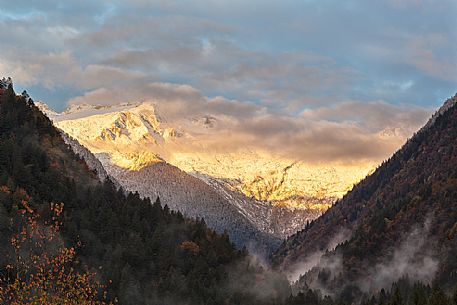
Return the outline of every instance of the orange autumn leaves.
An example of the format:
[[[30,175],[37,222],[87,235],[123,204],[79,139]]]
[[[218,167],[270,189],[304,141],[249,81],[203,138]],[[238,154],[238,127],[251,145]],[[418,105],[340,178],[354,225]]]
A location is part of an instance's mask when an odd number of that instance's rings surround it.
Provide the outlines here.
[[[180,244],[180,248],[184,250],[188,250],[189,251],[195,255],[199,253],[200,251],[200,247],[195,242],[189,241],[184,241]]]
[[[96,274],[92,272],[78,272],[75,268],[75,263],[76,248],[81,246],[79,242],[76,247],[65,247],[60,237],[59,230],[61,226],[60,217],[63,211],[63,204],[51,204],[52,217],[50,221],[41,224],[38,214],[33,211],[26,200],[22,200],[23,207],[19,210],[20,214],[20,231],[12,237],[10,241],[14,250],[6,267],[6,271],[0,279],[0,303],[16,305],[31,304],[63,304],[70,305],[74,304],[93,305],[112,304],[106,300],[106,293],[101,293],[105,287],[96,280]]]

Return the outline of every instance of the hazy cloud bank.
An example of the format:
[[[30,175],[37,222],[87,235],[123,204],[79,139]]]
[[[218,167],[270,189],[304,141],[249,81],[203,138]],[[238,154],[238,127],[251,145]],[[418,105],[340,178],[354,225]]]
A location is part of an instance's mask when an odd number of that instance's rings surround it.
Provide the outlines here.
[[[27,89],[35,99],[42,99],[58,110],[63,110],[67,103],[111,104],[152,100],[171,116],[210,114],[225,118],[216,136],[207,139],[214,149],[227,148],[221,138],[232,139],[234,149],[247,144],[312,162],[373,160],[377,162],[387,157],[403,143],[443,99],[453,94],[457,84],[456,74],[457,50],[453,43],[457,38],[455,15],[456,4],[449,0],[440,2],[401,0],[368,2],[364,1],[287,1],[275,3],[234,1],[220,2],[192,1],[192,5],[183,5],[173,1],[93,1],[67,2],[57,5],[52,1],[6,3],[0,0],[4,9],[0,13],[2,52],[0,56],[0,74],[13,76],[18,90]]]

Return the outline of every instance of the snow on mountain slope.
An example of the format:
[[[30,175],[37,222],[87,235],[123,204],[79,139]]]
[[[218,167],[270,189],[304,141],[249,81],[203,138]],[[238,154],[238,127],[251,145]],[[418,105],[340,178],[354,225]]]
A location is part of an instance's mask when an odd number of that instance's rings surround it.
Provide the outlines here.
[[[237,190],[232,188],[225,180],[201,174],[193,173],[193,176],[197,177],[205,182],[216,190],[234,206],[239,210],[239,212],[256,225],[259,230],[280,238],[285,238],[295,233],[298,229],[303,228],[307,221],[317,218],[321,213],[321,209],[299,209],[286,206],[273,205],[271,202],[258,200],[253,197],[248,197]]]
[[[139,193],[143,197],[148,197],[154,200],[159,197],[162,203],[168,205],[171,209],[179,211],[188,217],[197,218],[204,218],[207,225],[220,233],[226,232],[238,248],[245,246],[252,251],[256,251],[266,255],[279,246],[281,239],[276,236],[258,228],[257,225],[241,214],[236,206],[232,205],[228,198],[223,196],[209,185],[198,179],[165,162],[158,162],[145,166],[138,170],[130,170],[114,165],[107,154],[98,154],[99,158],[107,170],[126,190]]]
[[[214,190],[244,218],[248,220],[256,229],[279,238],[284,238],[303,228],[306,222],[316,218],[371,170],[371,165],[316,165],[290,159],[259,150],[243,149],[227,152],[214,152],[208,149],[210,142],[216,137],[220,137],[219,130],[227,123],[226,118],[207,115],[195,116],[168,121],[159,115],[156,106],[151,103],[147,103],[125,104],[113,106],[99,106],[83,105],[73,106],[60,114],[48,113],[57,126],[76,139],[98,157],[110,174],[129,190],[139,190],[142,195],[154,197],[161,192],[153,190],[154,181],[143,178],[153,176],[152,172],[168,163],[194,176]],[[184,212],[187,207],[182,206],[183,197],[175,198],[171,194],[165,200],[170,206]],[[195,198],[187,190],[187,202],[195,202]],[[173,183],[178,188],[188,189],[182,184]],[[50,110],[43,108],[45,112]],[[173,184],[172,178],[169,183]]]
[[[75,139],[62,130],[62,136],[65,142],[70,145],[75,152],[83,158],[91,169],[96,171],[102,181],[109,175],[115,184],[121,186],[128,191],[137,192],[143,197],[148,197],[154,200],[158,197],[173,210],[178,210],[189,217],[196,218],[204,218],[208,225],[220,233],[226,232],[232,241],[240,248],[245,246],[252,251],[265,256],[280,245],[281,240],[279,237],[259,229],[257,223],[253,223],[240,212],[239,207],[235,206],[209,185],[169,164],[153,153],[146,151],[135,153],[129,152],[97,153],[97,157]],[[130,114],[121,113],[117,116],[105,118],[109,122],[114,124],[103,131],[112,129],[119,133],[112,137],[110,144],[115,144],[118,139],[119,135],[133,137],[141,132],[141,127],[148,126],[148,132],[151,132],[154,118],[148,117],[142,112],[140,118],[144,125],[139,124]],[[45,104],[40,103],[36,104],[43,112],[51,111]],[[126,133],[121,128],[131,127],[135,131]],[[48,114],[55,120],[60,114],[52,113]],[[166,138],[171,135],[166,130],[161,136]],[[83,140],[92,139],[89,137]],[[84,107],[84,111],[88,109]]]
[[[173,154],[173,159],[169,161],[189,173],[202,173],[214,177],[220,177],[229,186],[248,196],[264,201],[269,201],[276,205],[296,208],[315,209],[325,210],[336,199],[341,197],[351,188],[354,183],[364,177],[370,170],[363,166],[342,166],[314,165],[270,155],[262,152],[245,151],[236,153],[220,154],[198,153],[183,153],[177,152]]]

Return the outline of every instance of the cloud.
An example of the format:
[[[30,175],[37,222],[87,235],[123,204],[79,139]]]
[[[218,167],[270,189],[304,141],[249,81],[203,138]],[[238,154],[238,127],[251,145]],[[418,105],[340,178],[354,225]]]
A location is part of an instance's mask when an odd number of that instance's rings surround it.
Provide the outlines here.
[[[453,42],[449,41],[450,37],[446,36],[441,33],[433,33],[426,35],[413,37],[408,41],[407,46],[410,51],[414,56],[408,56],[406,60],[421,70],[432,76],[457,83],[457,47],[452,47]],[[455,53],[449,57],[440,56],[439,54],[443,49],[445,50],[450,47]]]
[[[319,289],[323,294],[330,295],[335,294],[335,289],[341,293],[345,285],[359,287],[364,292],[370,294],[378,292],[382,289],[388,289],[395,282],[402,278],[407,277],[426,284],[431,284],[439,267],[439,261],[434,252],[436,248],[435,242],[430,237],[432,218],[428,217],[423,224],[413,226],[410,231],[405,233],[401,239],[385,253],[379,257],[378,263],[366,262],[365,266],[359,267],[357,278],[348,279],[341,287],[341,276],[345,271],[343,263],[343,252],[336,250],[337,245],[349,239],[352,232],[343,230],[335,235],[326,247],[322,250],[309,254],[290,268],[289,279],[293,282],[300,278],[299,284],[303,284],[312,289]]]
[[[207,140],[215,150],[231,146],[219,139],[232,139],[234,147],[254,146],[303,160],[326,162],[330,160],[379,160],[388,156],[423,123],[432,110],[455,90],[457,83],[456,75],[457,49],[451,42],[456,39],[455,2],[445,0],[437,4],[432,1],[398,0],[369,2],[361,1],[287,1],[266,3],[258,1],[193,1],[191,6],[172,1],[95,1],[67,2],[57,5],[52,1],[42,1],[39,5],[19,0],[12,5],[0,0],[4,8],[0,13],[0,26],[6,30],[1,32],[0,73],[13,77],[19,89],[31,89],[35,99],[49,98],[48,103],[61,110],[68,103],[108,104],[149,100],[160,104],[159,108],[173,118],[207,113],[215,115],[222,122],[216,134],[207,134]]]
[[[259,301],[284,300],[291,295],[292,292],[289,284],[285,276],[281,273],[271,268],[265,263],[263,258],[250,253],[250,255],[239,261],[229,268],[226,284],[224,285],[223,290],[231,296],[242,294],[249,296],[254,300]],[[246,272],[249,268],[250,272]]]
[[[6,5],[0,16],[0,25],[8,30],[0,33],[5,52],[1,56],[2,61],[22,67],[8,70],[22,85],[32,84],[57,91],[70,86],[81,93],[107,86],[103,84],[89,88],[74,75],[74,82],[61,76],[52,66],[40,68],[40,73],[50,70],[49,77],[32,79],[23,75],[25,70],[35,63],[35,59],[50,54],[69,54],[82,72],[90,66],[120,69],[126,73],[142,73],[149,81],[187,84],[199,89],[205,96],[224,96],[230,99],[255,101],[277,111],[294,112],[304,110],[310,103],[330,99],[385,100],[391,103],[438,103],[453,92],[457,81],[454,74],[457,50],[450,42],[456,39],[454,12],[456,8],[455,2],[446,0],[437,4],[433,1],[399,0],[371,3],[353,0],[344,2],[286,1],[280,3],[202,1],[196,0],[186,6],[173,2],[151,1],[101,1],[55,4],[51,1],[43,1],[38,5],[23,1]],[[401,14],[406,7],[412,12]],[[370,13],[375,8],[377,15]],[[394,84],[413,84],[408,86]]]
[[[313,163],[326,162],[340,162],[344,163],[365,162],[376,163],[388,157],[425,123],[432,109],[415,106],[395,105],[381,101],[371,102],[349,101],[303,111],[300,115],[273,112],[263,105],[218,97],[213,98],[205,97],[199,90],[187,85],[151,82],[152,83],[131,83],[128,91],[121,87],[99,87],[69,101],[78,104],[86,103],[100,105],[114,104],[124,102],[150,101],[156,104],[159,111],[173,126],[180,126],[183,120],[201,116],[214,116],[217,121],[217,127],[198,135],[199,141],[204,144],[207,151],[218,152],[236,151],[240,149],[259,149],[271,153],[283,155],[289,158]]]
[[[424,283],[431,283],[438,269],[439,262],[430,251],[435,247],[430,247],[428,239],[430,231],[431,219],[427,219],[423,226],[418,226],[412,229],[404,238],[404,239],[396,249],[394,249],[392,257],[388,260],[378,264],[369,271],[368,277],[360,281],[359,285],[364,291],[369,292],[377,291],[383,288],[388,288],[394,282],[403,277],[408,276],[416,281],[420,281]]]
[[[245,145],[256,145],[268,151],[272,151],[309,162],[326,162],[339,161],[347,163],[363,161],[378,162],[393,153],[416,130],[424,124],[431,110],[426,108],[416,107],[412,109],[408,107],[388,104],[384,102],[363,103],[357,102],[350,102],[331,107],[305,111],[300,117],[275,114],[259,114],[248,120],[239,121],[234,127],[231,136],[231,141]]]
[[[325,257],[326,252],[335,250],[336,247],[343,242],[349,239],[351,235],[351,231],[343,227],[340,232],[336,233],[328,243],[323,250],[313,252],[293,265],[290,269],[288,276],[289,281],[294,282],[298,281],[300,277],[304,275],[315,267],[328,269],[334,275],[340,273],[342,266],[342,258],[338,255],[334,254],[331,256]],[[319,289],[328,294],[330,293],[321,285],[316,281],[306,283],[313,289]]]
[[[382,130],[386,128],[398,128],[403,132],[403,136],[409,136],[425,123],[433,109],[429,109],[411,105],[399,105],[391,104],[381,101],[366,102],[352,101],[344,101],[335,105],[306,110],[301,113],[301,116],[306,119],[318,118],[322,120],[333,122],[343,121],[346,122],[356,122],[362,127],[374,132]]]
[[[6,61],[0,59],[0,74],[3,75],[15,75],[14,80],[16,80],[21,83],[25,85],[30,85],[37,82],[34,76],[33,69],[37,67],[35,66],[30,66],[27,68],[23,66],[11,64],[10,62]]]
[[[73,98],[68,103],[73,104],[112,105],[126,102],[152,101],[161,103],[164,109],[168,109],[166,112],[173,116],[180,112],[192,113],[192,108],[200,107],[205,100],[199,91],[188,85],[183,85],[157,82],[145,83],[141,83],[130,82],[127,88],[124,87],[125,83],[114,87],[101,87],[91,91],[84,93],[84,95]]]
[[[141,81],[145,76],[144,72],[132,71],[104,65],[92,64],[82,66],[74,57],[70,52],[51,52],[44,54],[39,54],[26,50],[16,50],[11,53],[21,53],[24,58],[22,61],[13,60],[3,60],[2,65],[5,75],[15,75],[14,80],[19,82],[27,86],[40,84],[40,85],[51,89],[55,87],[75,87],[84,90],[88,90],[104,86],[113,86],[111,87],[126,85]]]

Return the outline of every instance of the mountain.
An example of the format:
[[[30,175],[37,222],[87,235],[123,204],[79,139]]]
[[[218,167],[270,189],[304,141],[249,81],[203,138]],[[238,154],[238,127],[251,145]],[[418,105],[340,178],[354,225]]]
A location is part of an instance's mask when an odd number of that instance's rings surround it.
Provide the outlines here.
[[[227,233],[234,244],[240,249],[245,246],[250,250],[255,251],[264,256],[279,246],[281,240],[273,235],[259,228],[239,211],[233,203],[232,197],[224,196],[202,181],[165,162],[159,162],[145,166],[137,170],[131,170],[112,165],[109,161],[99,156],[108,171],[125,190],[137,192],[143,197],[158,198],[170,208],[192,218],[202,218],[208,226],[220,233]]]
[[[74,139],[63,131],[61,131],[61,136],[65,143],[71,147],[74,153],[84,160],[90,170],[94,171],[97,175],[100,181],[104,181],[109,178],[115,185],[119,187],[119,185],[113,178],[108,176],[108,174],[102,164],[88,149],[81,145],[78,141]]]
[[[305,230],[288,239],[274,257],[276,265],[286,270],[301,268],[308,271],[292,290],[282,274],[259,265],[255,258],[244,251],[237,250],[226,235],[220,235],[207,228],[204,221],[188,219],[160,204],[116,188],[109,178],[100,176],[96,163],[93,170],[83,159],[91,157],[87,150],[77,156],[68,140],[36,106],[27,94],[15,95],[11,82],[1,80],[0,88],[0,303],[15,304],[15,289],[7,303],[3,298],[4,286],[16,276],[33,282],[31,274],[20,274],[12,254],[17,250],[17,240],[30,235],[19,224],[27,224],[47,230],[61,222],[57,243],[64,243],[77,259],[64,265],[74,272],[96,272],[96,280],[105,285],[108,301],[118,300],[120,304],[233,304],[248,305],[348,304],[362,294],[361,304],[454,304],[457,299],[457,290],[451,299],[443,292],[456,283],[457,211],[455,207],[457,172],[456,142],[457,96],[449,100],[431,121],[398,152],[317,220],[307,225]],[[34,249],[38,253],[48,252],[44,257],[53,258],[56,251],[55,247]],[[415,282],[435,279],[432,287]],[[387,285],[396,280],[391,288],[376,292],[377,288]],[[73,291],[59,291],[71,301]],[[52,293],[54,287],[48,286],[44,288],[44,295]],[[36,290],[30,291],[25,284],[20,290],[33,295]],[[63,209],[56,215],[50,211],[57,206]],[[25,216],[32,214],[32,222]],[[300,261],[294,258],[309,258]]]
[[[24,215],[31,214],[34,218],[33,226],[53,226],[57,223],[62,223],[57,239],[70,247],[79,243],[74,264],[65,263],[65,267],[83,271],[89,270],[97,273],[96,280],[106,284],[108,301],[118,300],[120,304],[279,304],[290,291],[286,280],[265,271],[244,251],[237,250],[226,235],[220,235],[207,228],[204,221],[184,218],[180,213],[171,211],[157,202],[153,203],[148,199],[141,199],[138,194],[124,192],[116,189],[109,179],[99,180],[101,172],[91,170],[84,160],[75,153],[59,131],[26,94],[16,95],[10,82],[0,84],[0,294],[0,301],[4,304],[3,287],[15,275],[17,262],[11,256],[16,246],[14,239],[29,235],[18,224],[28,222]],[[55,249],[51,247],[35,249],[38,253],[49,252],[47,257],[53,257]],[[63,208],[56,217],[49,209],[57,205]],[[271,288],[260,296],[261,287]],[[53,287],[48,286],[44,291],[52,294]],[[9,299],[8,304],[17,304],[14,299]],[[71,301],[73,291],[66,295]],[[33,280],[32,273],[25,280]],[[56,272],[52,270],[41,270],[49,273]],[[245,283],[250,283],[248,291]]]
[[[433,281],[449,288],[457,283],[457,193],[457,95],[444,102],[443,106],[420,131],[407,141],[405,145],[323,214],[301,231],[287,239],[272,257],[276,266],[285,271],[295,280],[302,274],[299,284],[341,294],[348,300],[352,300],[363,293],[369,293],[382,288],[389,288],[391,283],[405,276],[428,283]]]
[[[143,197],[148,197],[154,200],[158,198],[170,208],[192,218],[204,218],[207,225],[220,233],[226,232],[238,248],[246,247],[264,255],[270,252],[280,244],[280,238],[261,228],[240,212],[239,206],[247,205],[255,207],[248,198],[248,203],[243,202],[244,196],[235,197],[228,192],[221,193],[203,181],[192,176],[169,164],[155,154],[145,151],[140,153],[132,152],[129,143],[139,143],[152,144],[147,141],[163,142],[169,137],[173,137],[175,133],[170,129],[162,130],[157,127],[159,119],[155,114],[153,108],[148,107],[139,113],[122,112],[118,113],[107,112],[105,119],[113,124],[107,124],[99,117],[98,124],[112,127],[103,129],[98,138],[105,146],[109,146],[116,150],[114,154],[108,154],[104,152],[97,152],[97,158],[75,139],[62,130],[62,135],[67,144],[72,147],[74,152],[83,157],[88,165],[102,174],[102,179],[107,170],[114,181],[128,191],[137,192]],[[53,118],[60,115],[73,116],[77,113],[92,110],[106,111],[110,107],[97,107],[87,106],[75,107],[68,109],[62,114],[52,113],[43,103],[38,103],[39,108]],[[55,125],[65,128],[74,134],[73,129],[66,127],[65,123]],[[128,135],[127,139],[119,139],[120,135]],[[92,122],[85,122],[84,126],[91,126]],[[233,202],[240,203],[237,207]]]
[[[226,230],[234,242],[240,246],[258,244],[266,245],[267,249],[275,249],[281,240],[304,227],[307,222],[316,218],[331,205],[334,200],[340,197],[357,181],[366,175],[370,169],[366,166],[317,166],[260,151],[242,150],[221,153],[207,150],[207,140],[218,136],[218,128],[225,124],[224,118],[206,115],[169,119],[158,111],[156,105],[147,102],[132,104],[123,104],[111,106],[73,105],[61,113],[51,112],[48,107],[38,106],[53,119],[54,124],[77,140],[97,156],[109,174],[128,190],[137,191],[143,196],[153,198],[160,196],[172,209],[180,211],[190,217],[204,217],[209,226],[219,231]],[[172,192],[159,183],[158,175],[165,176],[170,185],[176,185]],[[240,222],[251,229],[241,231],[254,233],[240,234],[239,226]],[[200,203],[214,201],[214,206]],[[201,190],[195,195],[195,184]]]

